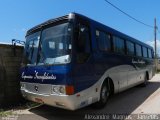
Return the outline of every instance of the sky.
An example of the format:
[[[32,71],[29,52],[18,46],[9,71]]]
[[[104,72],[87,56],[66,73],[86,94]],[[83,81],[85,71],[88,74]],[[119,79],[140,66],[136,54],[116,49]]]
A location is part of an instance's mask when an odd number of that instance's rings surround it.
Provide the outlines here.
[[[25,35],[28,30],[36,25],[46,21],[49,19],[54,18],[65,15],[71,12],[77,12],[104,24],[137,39],[148,44],[153,45],[154,35],[154,29],[150,28],[138,23],[118,11],[103,0],[1,0],[0,3],[0,42],[7,43],[11,43],[11,39],[25,40]],[[109,1],[118,7],[122,10],[139,20],[143,22],[152,26],[154,25],[154,18],[156,17],[157,21],[157,25],[160,32],[160,0],[107,0]],[[158,52],[160,55],[160,34],[157,34]]]

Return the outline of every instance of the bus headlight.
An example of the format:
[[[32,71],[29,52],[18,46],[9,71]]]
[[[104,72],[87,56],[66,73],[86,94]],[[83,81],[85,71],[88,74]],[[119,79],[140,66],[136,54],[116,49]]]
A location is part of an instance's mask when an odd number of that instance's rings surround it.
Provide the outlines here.
[[[66,94],[65,91],[65,86],[57,85],[52,85],[52,94],[65,95]]]
[[[65,88],[61,86],[59,89],[60,93],[64,94],[65,92]]]
[[[75,91],[74,86],[70,86],[58,85],[52,85],[52,87],[51,94],[62,95],[73,95]]]

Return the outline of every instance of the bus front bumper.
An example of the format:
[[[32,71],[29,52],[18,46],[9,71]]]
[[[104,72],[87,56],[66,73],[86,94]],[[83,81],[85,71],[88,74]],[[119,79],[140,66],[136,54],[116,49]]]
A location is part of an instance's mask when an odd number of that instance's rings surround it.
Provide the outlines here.
[[[34,93],[26,90],[23,90],[21,89],[22,96],[26,99],[31,101],[36,102],[43,104],[45,104],[56,107],[70,110],[75,110],[81,108],[81,106],[79,106],[79,103],[77,99],[76,101],[77,97],[76,99],[75,95],[54,95],[50,94],[50,95]]]

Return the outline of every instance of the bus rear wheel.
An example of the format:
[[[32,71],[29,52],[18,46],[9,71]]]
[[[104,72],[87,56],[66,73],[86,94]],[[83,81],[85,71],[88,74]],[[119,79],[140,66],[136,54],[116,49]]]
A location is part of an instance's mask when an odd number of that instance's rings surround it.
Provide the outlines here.
[[[106,104],[109,98],[110,94],[108,87],[109,88],[105,83],[103,83],[100,94],[100,99],[96,104],[95,102],[94,107],[98,108],[102,108],[105,107]]]
[[[146,87],[148,83],[148,77],[146,73],[144,80],[144,81],[141,85],[142,87]]]

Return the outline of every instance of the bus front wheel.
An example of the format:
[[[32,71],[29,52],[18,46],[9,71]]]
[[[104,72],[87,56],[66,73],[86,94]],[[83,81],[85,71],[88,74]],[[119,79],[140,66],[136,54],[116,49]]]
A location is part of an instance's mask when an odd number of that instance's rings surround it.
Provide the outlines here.
[[[107,83],[103,83],[102,88],[101,86],[100,99],[97,103],[95,103],[94,107],[98,108],[102,108],[105,107],[106,104],[110,95],[109,88],[108,90],[109,87],[105,84]]]

